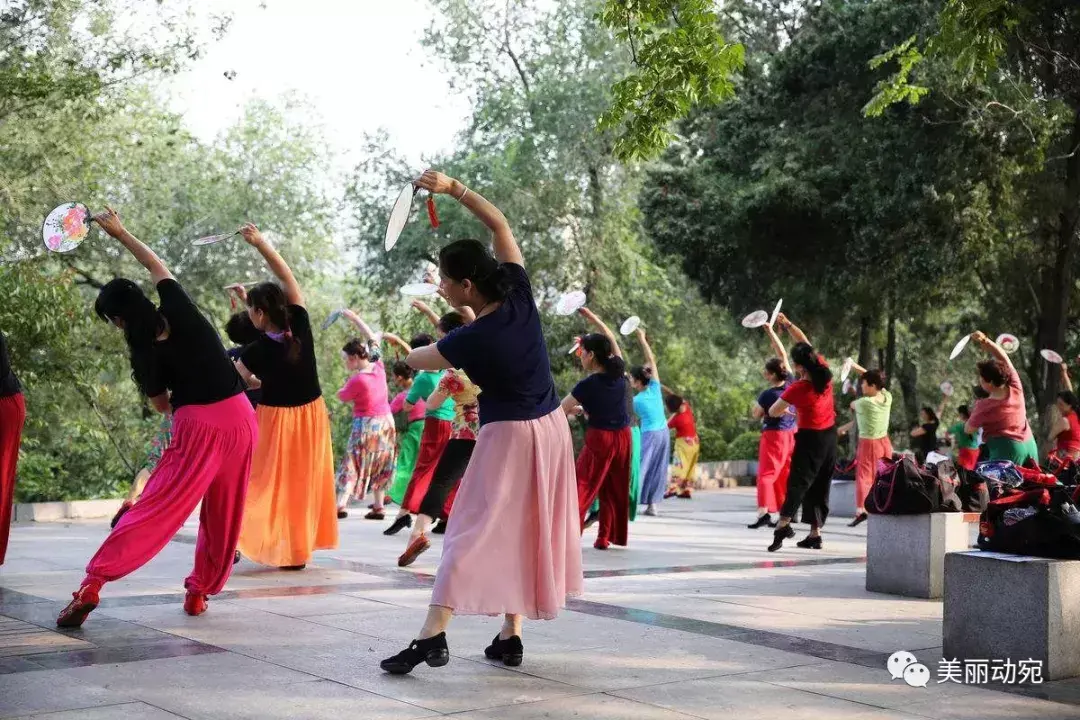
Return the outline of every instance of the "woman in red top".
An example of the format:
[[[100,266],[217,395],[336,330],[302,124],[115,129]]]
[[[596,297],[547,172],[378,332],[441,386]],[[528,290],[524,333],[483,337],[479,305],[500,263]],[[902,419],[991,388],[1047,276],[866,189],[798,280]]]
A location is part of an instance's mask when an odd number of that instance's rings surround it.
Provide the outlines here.
[[[1066,365],[1064,363],[1060,365],[1063,384],[1066,390],[1058,393],[1055,403],[1060,415],[1052,427],[1050,434],[1055,443],[1054,455],[1061,460],[1067,459],[1075,461],[1080,458],[1080,422],[1077,412],[1080,407],[1080,401],[1074,393]]]
[[[690,404],[678,395],[669,395],[664,399],[668,411],[674,413],[669,419],[667,424],[669,429],[674,429],[676,435],[668,492],[665,497],[677,496],[686,499],[690,499],[694,476],[699,455],[700,446],[696,430],[696,421]]]
[[[828,501],[836,455],[836,432],[832,382],[832,373],[822,356],[818,354],[802,331],[781,314],[778,318],[779,327],[786,328],[796,342],[791,352],[792,365],[798,380],[789,386],[769,410],[770,417],[781,417],[791,406],[796,409],[798,427],[785,500],[769,551],[774,552],[781,548],[784,540],[796,536],[790,525],[797,508],[802,507],[802,521],[811,525],[810,535],[796,544],[801,548],[822,549],[820,530],[828,516]]]

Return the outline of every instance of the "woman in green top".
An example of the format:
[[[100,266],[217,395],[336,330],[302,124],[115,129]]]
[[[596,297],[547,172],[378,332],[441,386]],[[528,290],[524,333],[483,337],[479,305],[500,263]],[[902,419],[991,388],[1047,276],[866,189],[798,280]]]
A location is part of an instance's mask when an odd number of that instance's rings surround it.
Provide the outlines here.
[[[953,445],[957,465],[967,470],[974,470],[978,460],[979,452],[978,433],[967,433],[965,425],[970,417],[970,411],[967,405],[960,405],[957,410],[959,421],[948,428],[947,435]]]
[[[850,404],[858,426],[858,442],[856,454],[856,473],[855,494],[856,516],[848,527],[854,527],[869,519],[865,509],[865,500],[875,477],[878,460],[892,458],[893,449],[888,435],[892,401],[891,393],[885,389],[884,374],[878,370],[866,370],[854,362],[851,369],[861,377],[861,396]]]

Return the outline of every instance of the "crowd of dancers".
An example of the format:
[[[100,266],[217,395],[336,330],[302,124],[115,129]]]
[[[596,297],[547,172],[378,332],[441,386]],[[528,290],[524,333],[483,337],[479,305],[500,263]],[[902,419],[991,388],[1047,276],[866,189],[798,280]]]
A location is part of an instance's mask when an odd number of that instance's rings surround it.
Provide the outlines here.
[[[140,474],[57,625],[77,628],[97,606],[103,586],[136,570],[159,553],[202,502],[193,571],[185,580],[185,612],[199,616],[224,585],[238,557],[287,570],[303,570],[315,551],[338,546],[338,525],[354,503],[371,501],[364,519],[386,522],[388,507],[398,507],[383,532],[389,536],[410,529],[397,564],[406,566],[431,547],[430,533],[446,534],[428,614],[410,646],[381,664],[388,673],[407,673],[420,663],[441,667],[450,659],[445,631],[454,614],[502,615],[504,623],[484,654],[512,666],[523,662],[522,619],[552,619],[582,587],[581,535],[597,523],[596,549],[625,546],[638,508],[652,517],[665,497],[690,497],[700,445],[691,404],[661,384],[659,363],[642,328],[635,331],[645,363],[628,368],[617,335],[588,307],[578,311],[593,331],[577,340],[583,378],[561,400],[557,397],[539,313],[519,246],[504,215],[481,195],[445,175],[428,170],[416,183],[419,188],[454,198],[492,232],[494,253],[474,239],[454,241],[439,251],[439,293],[453,309],[441,315],[419,300],[412,306],[431,321],[433,332],[405,340],[391,333],[376,334],[356,311],[342,311],[358,333],[340,349],[350,377],[336,395],[353,413],[346,450],[335,470],[328,413],[318,375],[313,329],[301,288],[285,260],[251,223],[239,229],[244,241],[260,255],[276,281],[231,289],[246,308],[228,320],[229,348],[154,251],[130,233],[110,208],[94,219],[147,270],[159,296],[157,305],[130,279],[114,279],[100,290],[94,311],[125,335],[134,381],[165,419],[155,445],[159,453]],[[839,436],[857,429],[855,526],[866,518],[864,505],[877,461],[893,454],[888,432],[892,399],[881,372],[853,366],[860,379],[852,423],[837,428],[832,371],[802,330],[783,314],[764,327],[773,350],[762,371],[767,385],[752,410],[762,424],[757,477],[758,517],[750,528],[773,528],[772,553],[793,537],[797,518],[811,527],[799,548],[821,549]],[[960,465],[973,468],[981,446],[988,457],[1025,462],[1036,454],[1019,377],[1007,354],[980,332],[972,336],[991,356],[977,365],[981,396],[970,411],[963,405],[949,431]],[[6,548],[19,436],[27,412],[0,333],[0,563]],[[1080,457],[1077,405],[1065,367],[1054,436],[1061,453]],[[935,450],[942,407],[926,409],[912,441],[927,452]],[[575,461],[569,420],[581,415],[586,426],[583,446]],[[386,369],[387,344],[404,357]],[[780,334],[795,342],[789,353]]]
[[[377,333],[352,309],[341,313],[358,331],[340,350],[349,378],[336,394],[353,412],[346,449],[335,470],[329,416],[317,370],[314,334],[302,290],[286,261],[252,223],[239,229],[243,240],[260,255],[276,281],[229,288],[246,309],[231,316],[225,329],[232,347],[225,349],[218,333],[156,253],[128,231],[111,208],[93,218],[145,268],[158,294],[157,304],[129,279],[115,279],[99,290],[95,313],[123,333],[136,386],[163,419],[150,456],[112,522],[112,531],[88,563],[85,577],[57,619],[59,627],[79,627],[98,605],[103,586],[140,568],[162,550],[201,502],[193,572],[185,579],[185,612],[203,614],[240,557],[285,570],[303,570],[315,551],[338,546],[338,525],[354,503],[371,500],[365,520],[388,520],[387,536],[411,529],[397,564],[407,566],[431,546],[430,533],[446,534],[429,614],[411,646],[382,664],[389,673],[408,672],[421,661],[436,667],[448,661],[445,630],[453,614],[504,615],[503,627],[484,653],[513,666],[522,662],[521,619],[551,619],[582,586],[580,538],[587,527],[599,523],[596,548],[628,544],[628,525],[640,505],[652,516],[666,496],[690,497],[699,447],[691,405],[661,386],[656,358],[643,330],[636,332],[646,362],[627,371],[618,341],[600,318],[584,307],[579,312],[598,331],[581,339],[578,357],[585,376],[560,403],[555,391],[541,321],[519,247],[503,214],[479,194],[440,173],[427,171],[416,185],[454,198],[491,230],[494,254],[480,241],[462,240],[443,247],[439,256],[439,293],[453,309],[441,316],[419,299],[412,306],[432,322],[433,334],[419,334],[406,341],[391,333]],[[23,396],[0,333],[0,531],[0,563],[4,558],[20,436],[26,414]],[[569,422],[579,415],[586,424],[585,443],[575,462]],[[403,356],[388,372],[383,358],[391,349]],[[677,432],[673,466],[669,427]],[[399,391],[391,399],[390,378]]]

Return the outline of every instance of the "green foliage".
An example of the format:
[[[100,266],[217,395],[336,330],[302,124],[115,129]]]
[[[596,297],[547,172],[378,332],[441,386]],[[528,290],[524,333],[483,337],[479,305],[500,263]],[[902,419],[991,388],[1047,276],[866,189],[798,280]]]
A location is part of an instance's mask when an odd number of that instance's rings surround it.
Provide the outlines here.
[[[600,117],[598,125],[601,131],[618,130],[613,152],[624,161],[654,157],[662,152],[675,137],[669,129],[673,122],[684,117],[694,106],[708,106],[730,98],[735,94],[734,76],[745,66],[744,47],[740,44],[726,42],[720,31],[713,3],[708,0],[607,0],[598,17],[630,51],[634,69],[612,85],[612,104]]]
[[[721,431],[712,427],[704,427],[699,424],[698,428],[698,432],[700,444],[700,462],[706,462],[719,461],[727,458],[727,453],[728,445]]]
[[[725,458],[727,460],[756,460],[758,456],[759,445],[761,435],[760,431],[747,431],[737,437],[728,445]]]

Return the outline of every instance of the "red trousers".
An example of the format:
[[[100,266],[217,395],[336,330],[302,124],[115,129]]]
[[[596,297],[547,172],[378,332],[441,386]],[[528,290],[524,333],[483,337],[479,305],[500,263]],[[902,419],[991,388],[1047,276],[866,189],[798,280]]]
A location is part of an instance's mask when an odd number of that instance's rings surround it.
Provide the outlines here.
[[[443,452],[451,436],[451,422],[426,416],[414,470],[400,507],[413,514],[419,513],[421,503],[428,490],[433,476]]]
[[[758,508],[764,508],[770,513],[779,512],[786,497],[787,486],[795,440],[795,433],[791,431],[777,430],[766,430],[761,433],[759,445],[758,473],[756,483]]]
[[[969,471],[973,471],[978,463],[979,453],[979,448],[959,448],[957,451],[957,465]]]
[[[863,511],[865,504],[865,499],[868,495],[876,476],[878,459],[892,459],[893,450],[890,439],[886,437],[877,439],[859,438],[856,453],[856,469],[855,502],[856,511]]]
[[[240,532],[251,461],[258,433],[254,410],[244,393],[228,399],[208,405],[182,406],[174,414],[172,441],[152,473],[140,499],[122,518],[88,564],[85,582],[104,583],[122,578],[151,560],[173,537],[202,500],[193,571],[184,582],[189,591],[209,595],[218,594],[229,577]]]
[[[598,540],[606,540],[613,544],[626,546],[628,537],[630,476],[632,445],[632,435],[630,429],[608,430],[589,428],[586,433],[584,446],[577,459],[576,468],[579,508],[583,528],[586,513],[599,494],[600,502]]]
[[[4,563],[8,541],[14,497],[16,470],[21,437],[26,415],[24,397],[20,392],[14,395],[0,398],[0,565]]]

